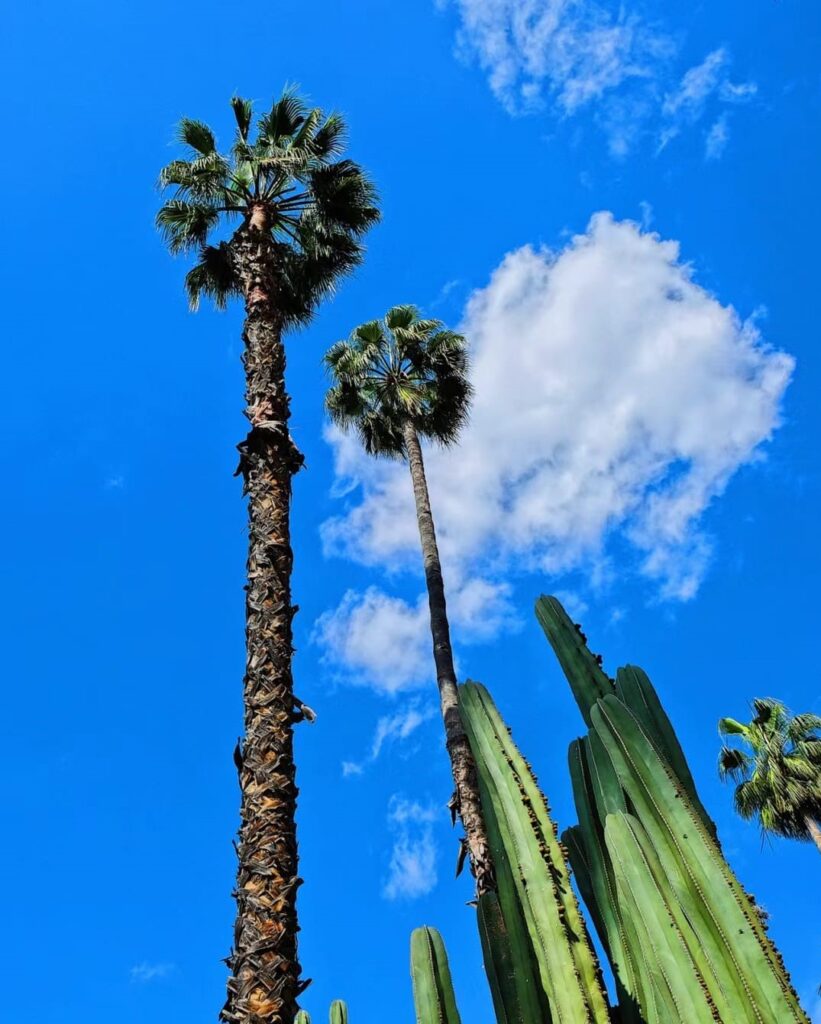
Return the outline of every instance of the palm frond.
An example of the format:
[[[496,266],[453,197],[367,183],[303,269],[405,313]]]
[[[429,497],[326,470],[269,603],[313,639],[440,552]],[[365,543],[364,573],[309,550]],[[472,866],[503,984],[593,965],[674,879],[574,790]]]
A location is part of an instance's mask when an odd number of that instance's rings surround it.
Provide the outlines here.
[[[241,295],[241,286],[234,269],[229,244],[222,242],[217,246],[202,246],[199,259],[186,276],[185,285],[189,300],[189,306],[194,312],[198,309],[201,297],[205,295],[212,300],[218,309],[225,309],[229,298]]]
[[[230,101],[237,127],[235,140],[227,156],[218,152],[213,132],[205,123],[188,118],[180,120],[176,137],[185,148],[184,158],[172,160],[160,173],[159,186],[168,193],[156,221],[172,253],[198,250],[200,262],[193,268],[188,286],[192,303],[202,294],[211,294],[219,304],[230,294],[202,263],[211,232],[223,221],[242,215],[247,221],[252,206],[264,205],[270,234],[270,273],[276,285],[278,310],[286,327],[308,323],[321,299],[331,294],[337,282],[362,261],[361,235],[379,218],[375,189],[361,169],[351,161],[337,158],[344,143],[344,121],[336,113],[326,117],[317,109],[309,109],[293,88],[288,88],[257,121],[257,134],[254,140],[252,102],[236,95]]]
[[[753,718],[747,726],[733,719],[722,719],[718,728],[722,734],[739,738],[745,746],[744,751],[724,746],[719,754],[719,771],[722,778],[731,778],[738,782],[734,795],[735,808],[744,818],[757,818],[764,832],[805,841],[808,837],[806,819],[821,811],[821,739],[815,735],[821,719],[811,714],[791,716],[783,703],[772,698],[756,698],[752,703]]]
[[[787,728],[787,735],[794,742],[805,740],[821,739],[812,735],[821,731],[821,716],[811,713],[802,713],[793,716]]]
[[[729,778],[740,781],[746,777],[751,766],[751,758],[742,751],[724,745],[720,750],[718,765],[719,775],[722,780]]]
[[[172,254],[178,254],[195,249],[205,244],[210,230],[218,224],[220,213],[209,205],[173,199],[163,204],[156,217],[156,223]]]
[[[466,421],[472,392],[467,373],[466,341],[462,336],[446,329],[439,321],[422,319],[417,308],[407,304],[391,308],[381,320],[368,321],[355,328],[347,341],[335,343],[325,357],[325,365],[334,382],[329,399],[329,413],[343,426],[355,426],[368,453],[395,456],[404,456],[404,428],[409,422],[419,434],[438,444],[453,444]]]
[[[377,204],[378,200],[377,192],[373,184],[359,167],[350,160],[341,160],[336,163],[319,166],[310,171],[308,185],[318,217],[336,230],[341,229],[356,236],[361,236],[378,221],[380,214]]]
[[[734,719],[730,718],[721,718],[718,724],[718,730],[720,735],[745,735],[748,731],[748,727]]]
[[[183,117],[179,122],[177,136],[179,141],[195,153],[204,156],[208,156],[216,152],[216,140],[210,127],[203,122]]]
[[[307,108],[304,102],[298,95],[294,87],[287,87],[280,98],[274,102],[270,111],[259,118],[258,125],[258,138],[261,143],[266,146],[279,144],[282,140],[290,138],[296,133],[306,117]]]
[[[347,128],[343,117],[336,113],[331,113],[326,118],[324,122],[315,132],[313,142],[314,154],[318,160],[325,162],[341,155],[347,145]]]
[[[237,137],[239,142],[247,144],[248,143],[253,114],[253,102],[235,95],[231,99],[231,105],[237,125]]]

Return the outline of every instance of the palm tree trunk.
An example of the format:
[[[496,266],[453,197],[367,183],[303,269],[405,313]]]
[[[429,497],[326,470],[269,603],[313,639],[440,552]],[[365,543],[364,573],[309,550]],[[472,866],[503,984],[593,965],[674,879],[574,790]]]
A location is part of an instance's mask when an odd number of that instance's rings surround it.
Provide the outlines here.
[[[446,741],[456,788],[456,805],[465,831],[470,862],[480,896],[495,887],[492,863],[481,808],[475,763],[459,714],[457,681],[454,667],[443,579],[420,442],[412,423],[406,423],[403,430],[406,451],[412,480],[429,602],[431,631],[441,711],[445,727]]]
[[[288,432],[289,400],[285,387],[285,361],[281,321],[276,312],[270,235],[249,224],[239,230],[231,243],[246,297],[243,364],[246,372],[246,415],[251,425],[247,438],[238,446],[245,493],[249,496],[249,539],[246,594],[246,671],[244,679],[244,741],[235,753],[241,791],[241,820],[238,845],[237,910],[233,951],[227,962],[232,972],[221,1019],[230,1024],[292,1024],[301,987],[297,945],[296,895],[299,884],[295,817],[297,793],[293,752],[293,723],[298,720],[292,682],[292,619],[297,609],[291,604],[290,581],[293,560],[289,520],[292,478],[303,462]]]
[[[805,823],[809,834],[819,851],[821,853],[821,827],[818,822],[808,816],[805,819]]]

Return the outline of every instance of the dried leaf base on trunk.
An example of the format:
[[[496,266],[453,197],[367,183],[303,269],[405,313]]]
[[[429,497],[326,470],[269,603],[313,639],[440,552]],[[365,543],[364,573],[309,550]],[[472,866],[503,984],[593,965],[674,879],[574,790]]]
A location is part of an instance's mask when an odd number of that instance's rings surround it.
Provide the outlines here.
[[[240,471],[249,501],[249,550],[247,567],[246,628],[247,660],[244,684],[245,734],[238,761],[241,796],[241,822],[238,845],[237,914],[227,1001],[220,1018],[229,1024],[292,1024],[297,1011],[297,999],[302,987],[298,957],[296,901],[299,880],[295,816],[297,796],[293,750],[293,724],[300,716],[295,710],[292,677],[292,620],[297,608],[291,604],[290,580],[293,558],[290,540],[289,514],[292,478],[303,462],[288,432],[289,401],[285,388],[285,355],[266,268],[270,263],[267,236],[248,228],[235,238],[236,261],[246,296],[245,349],[243,359],[246,375],[246,415],[252,426],[240,448]]]

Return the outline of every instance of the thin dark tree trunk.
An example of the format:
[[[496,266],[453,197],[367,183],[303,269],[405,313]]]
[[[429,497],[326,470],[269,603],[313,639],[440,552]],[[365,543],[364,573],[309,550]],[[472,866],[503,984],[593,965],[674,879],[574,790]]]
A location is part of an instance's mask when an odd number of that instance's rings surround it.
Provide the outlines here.
[[[404,428],[405,447],[412,480],[428,595],[434,658],[447,746],[456,790],[456,806],[465,831],[470,862],[479,896],[495,887],[492,863],[481,808],[475,763],[459,714],[457,681],[454,667],[443,579],[420,442],[414,426],[408,422]]]
[[[246,673],[244,679],[244,741],[236,750],[241,796],[234,948],[227,962],[232,972],[221,1019],[232,1024],[292,1024],[301,987],[297,945],[296,895],[299,884],[295,817],[297,796],[293,750],[293,724],[301,716],[295,708],[292,678],[292,620],[297,608],[291,604],[290,581],[293,560],[289,521],[292,478],[303,462],[288,432],[289,400],[285,386],[285,361],[281,319],[277,314],[270,235],[258,213],[235,234],[231,248],[244,289],[246,309],[243,363],[246,374],[246,415],[251,425],[246,439],[238,446],[249,515],[249,539],[246,594]]]
[[[811,838],[820,852],[821,852],[821,827],[817,821],[808,816],[805,819],[806,826]]]

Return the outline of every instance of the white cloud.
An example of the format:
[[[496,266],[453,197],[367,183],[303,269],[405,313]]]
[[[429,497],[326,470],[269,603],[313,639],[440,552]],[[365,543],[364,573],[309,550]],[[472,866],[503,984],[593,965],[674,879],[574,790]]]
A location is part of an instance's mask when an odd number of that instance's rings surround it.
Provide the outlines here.
[[[437,715],[437,708],[432,705],[421,706],[416,702],[412,702],[391,715],[383,716],[378,720],[369,757],[373,761],[377,759],[386,743],[405,740],[410,736],[422,725]]]
[[[685,73],[678,88],[672,93],[666,96],[663,103],[663,112],[669,116],[684,114],[694,117],[700,114],[709,95],[714,92],[722,79],[728,60],[727,51],[722,47],[708,54],[702,62]]]
[[[708,54],[701,63],[686,72],[677,88],[665,97],[662,110],[668,122],[660,133],[659,149],[663,149],[669,142],[679,134],[683,126],[694,124],[702,118],[709,102],[735,105],[749,101],[758,91],[754,82],[732,83],[728,77],[730,58],[726,48],[720,48]],[[725,109],[714,122],[707,136],[706,159],[717,159],[723,152],[729,138],[727,114]]]
[[[411,736],[424,724],[439,715],[437,707],[432,704],[422,705],[416,698],[401,707],[393,714],[382,716],[378,719],[369,751],[364,760],[359,762],[343,761],[342,766],[343,778],[363,774],[366,766],[372,764],[378,759],[386,745],[406,740]]]
[[[414,604],[385,593],[373,585],[363,593],[348,590],[339,606],[322,614],[313,628],[312,641],[322,649],[324,664],[343,668],[340,679],[349,684],[366,686],[387,695],[431,685],[434,676],[427,595],[422,593]],[[448,603],[449,619],[461,642],[472,643],[489,639],[505,628],[515,629],[518,622],[509,600],[510,586],[502,581],[493,582],[480,578],[461,580],[455,570],[449,580]],[[421,558],[409,476],[404,471],[396,477],[393,493],[402,506],[410,528],[395,535],[384,535],[378,521],[373,524],[378,549],[402,551],[409,566],[421,567]],[[325,523],[323,534],[327,552],[340,551],[348,552],[345,521]],[[381,478],[381,466],[375,465],[375,473]],[[345,447],[345,437],[338,440]],[[367,558],[371,564],[380,560]]]
[[[670,39],[621,7],[615,14],[597,0],[452,0],[462,19],[458,45],[463,56],[474,56],[488,74],[492,90],[512,113],[536,106],[547,93],[565,113],[571,113],[631,79],[651,78],[655,64],[671,51]]]
[[[439,813],[438,809],[395,795],[389,803],[388,822],[394,836],[388,875],[383,888],[383,895],[387,900],[416,899],[431,892],[437,883],[437,851],[432,825]]]
[[[387,695],[429,683],[432,675],[427,603],[422,597],[413,608],[403,600],[385,594],[375,587],[371,587],[362,594],[349,590],[337,608],[322,614],[315,625],[312,638],[323,650],[323,659],[326,663],[345,666],[345,681],[358,685],[367,685]]]
[[[723,154],[729,139],[728,115],[724,113],[713,124],[707,133],[705,145],[705,158],[711,161],[720,159]]]
[[[454,593],[454,616],[465,580],[481,580],[490,601],[507,601],[503,577],[529,571],[557,576],[574,569],[606,579],[611,541],[626,541],[637,554],[637,567],[667,599],[688,599],[695,592],[709,564],[711,545],[700,524],[704,511],[740,467],[755,460],[780,421],[780,403],[794,367],[792,357],[767,347],[757,327],[696,283],[691,267],[680,259],[679,245],[601,212],[559,253],[524,246],[505,257],[488,284],[470,298],[462,327],[472,344],[472,376],[476,391],[471,420],[458,447],[427,451],[428,475],[446,577]],[[355,439],[330,432],[338,475],[353,486],[345,513],[324,525],[325,551],[393,571],[421,566],[411,490],[404,464],[366,458]],[[323,617],[318,633],[330,658],[337,657],[390,693],[429,676],[425,601],[412,606],[371,589],[363,596],[347,595],[341,608]],[[488,637],[511,620],[501,611],[483,634]],[[482,620],[481,602],[475,592],[474,626]],[[620,573],[629,572],[630,562],[621,555]]]
[[[129,976],[132,982],[142,984],[148,983],[166,978],[174,972],[176,968],[174,964],[166,962],[154,963],[143,961],[131,967],[129,972]]]
[[[730,56],[723,46],[712,51],[674,86],[678,49],[676,35],[657,22],[651,22],[625,4],[612,5],[596,0],[438,0],[439,7],[453,7],[460,17],[456,51],[464,58],[475,60],[487,75],[492,91],[511,114],[528,113],[550,103],[563,118],[591,108],[595,120],[605,132],[612,155],[623,158],[648,130],[660,139],[659,151],[677,135],[684,125],[696,122],[710,96],[715,95],[721,103],[737,103],[748,99],[757,91],[754,83],[731,83],[727,77]]]

